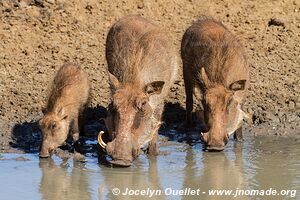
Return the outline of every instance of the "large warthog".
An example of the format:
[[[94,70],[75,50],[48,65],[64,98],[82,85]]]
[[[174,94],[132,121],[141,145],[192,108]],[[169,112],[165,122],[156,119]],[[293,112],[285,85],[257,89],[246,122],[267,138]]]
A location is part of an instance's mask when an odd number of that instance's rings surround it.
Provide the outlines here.
[[[75,145],[75,150],[79,150],[76,147],[79,136],[79,124],[81,123],[79,119],[79,115],[86,105],[88,100],[89,94],[89,84],[87,76],[79,66],[72,64],[64,64],[58,71],[54,79],[50,95],[48,99],[47,105],[43,112],[44,112],[44,116],[39,122],[42,132],[42,143],[40,147],[40,157],[49,157],[52,151],[58,147],[64,144],[69,134],[71,135]]]
[[[112,102],[109,107],[109,114],[105,121],[108,129],[111,140],[107,145],[103,142],[100,134],[100,145],[105,148],[108,154],[112,156],[112,164],[124,166],[130,166],[133,160],[139,153],[140,149],[147,149],[150,154],[157,154],[157,142],[158,132],[161,122],[161,118],[164,106],[164,101],[175,78],[177,67],[176,57],[170,37],[157,26],[146,19],[136,16],[130,16],[122,19],[113,25],[108,34],[106,44],[106,57],[108,66],[109,76],[112,94]]]
[[[183,62],[183,71],[186,95],[186,122],[189,127],[192,124],[193,94],[195,87],[199,88],[202,95],[201,99],[203,110],[203,116],[206,127],[205,133],[201,134],[208,150],[214,150],[218,151],[223,150],[228,140],[230,134],[235,133],[235,138],[242,141],[242,123],[243,119],[246,115],[241,108],[249,82],[249,71],[245,56],[245,53],[242,46],[236,38],[228,30],[223,24],[207,17],[202,17],[186,30],[182,40],[181,49],[181,54]]]

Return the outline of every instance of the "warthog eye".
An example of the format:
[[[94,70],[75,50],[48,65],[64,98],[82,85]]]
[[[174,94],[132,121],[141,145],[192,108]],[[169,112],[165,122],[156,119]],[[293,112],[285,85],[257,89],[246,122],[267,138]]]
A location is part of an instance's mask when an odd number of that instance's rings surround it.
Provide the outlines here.
[[[147,99],[143,99],[136,102],[136,108],[138,111],[145,112],[146,110],[147,103]]]

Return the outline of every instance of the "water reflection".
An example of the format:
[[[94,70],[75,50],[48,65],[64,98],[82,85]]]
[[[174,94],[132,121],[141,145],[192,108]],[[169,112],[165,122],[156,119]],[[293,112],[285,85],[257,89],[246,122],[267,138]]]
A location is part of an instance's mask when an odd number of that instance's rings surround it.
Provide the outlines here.
[[[157,158],[150,156],[148,165],[146,171],[144,166],[137,166],[132,169],[130,168],[121,168],[103,169],[103,181],[101,181],[99,188],[99,199],[142,199],[146,198],[150,193],[146,191],[156,191],[162,190],[160,183],[160,180],[158,175],[158,171]],[[125,193],[129,190],[126,189],[135,190],[145,190],[148,195],[125,195],[127,196],[121,195],[113,195],[111,191],[115,188],[118,188],[121,193]],[[166,199],[161,195],[157,195],[153,198],[158,199]]]
[[[184,170],[184,181],[183,188],[200,188],[200,195],[201,199],[223,199],[227,197],[223,196],[209,196],[208,190],[218,189],[235,190],[236,188],[243,189],[246,187],[246,184],[243,172],[242,146],[239,145],[235,147],[234,154],[234,155],[229,156],[234,158],[230,160],[225,152],[217,152],[213,153],[203,152],[202,158],[200,163],[201,167],[197,167],[196,164],[197,155],[195,155],[195,151],[191,148],[187,151],[186,156],[186,162],[187,164]],[[182,199],[195,199],[195,196],[187,196]],[[235,199],[248,199],[245,197],[239,197]],[[231,196],[226,198],[231,199]]]
[[[39,166],[42,172],[42,174],[39,191],[42,195],[43,199],[48,200],[68,199],[73,200],[80,200],[91,199],[89,189],[89,182],[87,174],[84,168],[84,163],[74,162],[74,167],[70,167],[66,159],[60,163],[62,164],[56,165],[54,161],[55,160],[51,159],[40,159]]]
[[[300,167],[299,162],[300,148],[299,144],[296,143],[290,139],[286,138],[283,140],[273,139],[269,139],[261,138],[254,141],[253,145],[258,149],[256,158],[252,166],[256,167],[255,171],[256,171],[254,178],[253,185],[254,189],[264,190],[268,190],[272,189],[287,195],[280,195],[271,197],[268,199],[281,199],[294,199],[295,191],[281,191],[284,190],[298,190],[298,196],[299,198],[300,186]]]
[[[208,190],[219,189],[235,190],[237,188],[263,190],[271,188],[280,191],[284,189],[293,190],[298,190],[297,196],[293,198],[289,196],[257,196],[253,197],[245,195],[234,199],[299,199],[300,195],[300,148],[299,141],[284,140],[276,140],[268,138],[249,138],[243,143],[230,142],[228,148],[223,152],[214,153],[202,151],[201,145],[190,146],[172,141],[169,146],[160,147],[170,154],[149,158],[142,154],[132,167],[126,168],[109,168],[103,165],[99,165],[95,157],[88,157],[88,163],[78,163],[71,160],[49,159],[38,160],[38,156],[26,154],[22,155],[31,159],[21,162],[13,158],[19,155],[5,154],[0,161],[0,178],[7,181],[0,188],[0,194],[7,196],[17,196],[12,192],[17,188],[26,196],[42,196],[42,199],[48,200],[57,199],[61,200],[92,199],[148,199],[149,193],[145,195],[117,196],[112,194],[113,188],[119,188],[121,193],[126,192],[126,188],[134,190],[162,191],[152,199],[233,199],[231,196],[208,196]],[[181,190],[187,188],[200,189],[201,193],[197,196],[169,196],[164,193],[167,188]],[[28,177],[29,172],[31,179],[41,183],[24,184],[24,177]]]

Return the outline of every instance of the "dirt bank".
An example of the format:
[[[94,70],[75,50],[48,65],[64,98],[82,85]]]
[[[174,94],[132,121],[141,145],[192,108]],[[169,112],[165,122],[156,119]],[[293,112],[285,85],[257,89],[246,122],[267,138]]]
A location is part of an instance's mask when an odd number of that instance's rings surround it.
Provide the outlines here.
[[[222,21],[241,41],[245,46],[251,69],[251,86],[245,109],[251,115],[254,125],[247,126],[250,131],[256,134],[280,134],[284,135],[299,134],[300,126],[300,89],[299,85],[300,69],[300,2],[295,0],[275,1],[262,0],[254,1],[242,1],[228,0],[220,1],[180,0],[172,1],[158,0],[154,1],[146,0],[113,1],[105,0],[101,1],[93,0],[88,1],[40,0],[1,0],[0,5],[0,92],[1,96],[0,107],[0,151],[6,151],[20,147],[24,150],[28,146],[35,146],[40,136],[35,123],[41,116],[41,109],[45,102],[49,84],[56,70],[66,61],[75,62],[81,64],[88,74],[92,85],[92,95],[89,115],[90,120],[86,128],[96,132],[102,125],[97,121],[101,116],[103,109],[109,101],[107,78],[105,71],[106,64],[104,56],[106,34],[110,26],[121,17],[130,14],[138,14],[151,19],[173,34],[179,55],[180,40],[186,28],[200,15],[210,15]],[[182,107],[185,100],[181,73],[172,91],[168,102]],[[180,121],[182,115],[176,114],[171,108],[169,117],[178,119],[173,121]]]

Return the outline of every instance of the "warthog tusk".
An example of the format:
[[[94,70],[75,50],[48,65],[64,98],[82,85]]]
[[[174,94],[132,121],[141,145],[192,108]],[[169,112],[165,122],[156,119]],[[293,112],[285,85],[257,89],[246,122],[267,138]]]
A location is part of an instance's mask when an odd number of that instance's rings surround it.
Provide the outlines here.
[[[104,132],[105,131],[100,131],[98,135],[98,142],[101,147],[105,149],[107,145],[107,144],[104,143],[102,139],[102,135]]]
[[[204,142],[205,142],[204,133],[203,132],[199,132],[201,133],[200,139]]]

